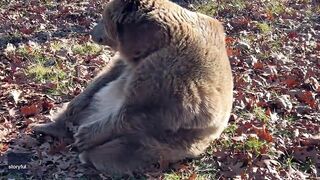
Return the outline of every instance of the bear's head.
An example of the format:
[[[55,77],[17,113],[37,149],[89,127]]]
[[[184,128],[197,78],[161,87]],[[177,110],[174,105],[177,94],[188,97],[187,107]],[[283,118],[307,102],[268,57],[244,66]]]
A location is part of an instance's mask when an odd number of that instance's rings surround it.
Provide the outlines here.
[[[152,53],[152,52],[161,48],[166,44],[168,37],[167,29],[165,25],[161,23],[162,21],[160,16],[162,11],[160,7],[166,0],[111,0],[105,7],[102,20],[95,26],[91,32],[92,38],[96,43],[109,46],[116,51],[118,51],[130,61],[138,60],[147,56]]]

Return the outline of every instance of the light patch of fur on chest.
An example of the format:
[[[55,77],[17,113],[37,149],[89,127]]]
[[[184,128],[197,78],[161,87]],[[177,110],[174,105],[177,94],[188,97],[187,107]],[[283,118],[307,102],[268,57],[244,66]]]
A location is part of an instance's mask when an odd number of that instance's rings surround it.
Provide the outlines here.
[[[121,77],[120,77],[116,80],[111,82],[105,87],[104,87],[98,92],[94,95],[92,103],[90,106],[93,112],[91,116],[89,117],[90,121],[95,121],[99,120],[108,119],[108,117],[113,115],[117,113],[120,109],[123,104],[124,100],[124,91],[126,83],[126,79]]]

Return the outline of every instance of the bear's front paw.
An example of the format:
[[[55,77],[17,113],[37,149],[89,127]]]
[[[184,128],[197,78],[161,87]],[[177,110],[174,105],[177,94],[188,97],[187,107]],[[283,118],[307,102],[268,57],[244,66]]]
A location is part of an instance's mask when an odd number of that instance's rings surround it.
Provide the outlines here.
[[[76,134],[74,135],[75,141],[74,145],[76,146],[80,153],[94,146],[94,137],[93,139],[94,132],[90,125],[87,124],[85,125],[80,126]]]

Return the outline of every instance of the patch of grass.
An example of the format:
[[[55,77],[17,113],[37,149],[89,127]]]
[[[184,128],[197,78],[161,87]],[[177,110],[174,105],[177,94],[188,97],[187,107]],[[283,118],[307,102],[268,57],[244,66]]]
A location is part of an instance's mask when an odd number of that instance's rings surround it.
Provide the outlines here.
[[[269,120],[269,118],[266,114],[265,110],[263,108],[259,107],[255,107],[253,110],[253,112],[256,118],[265,123],[267,123]]]
[[[289,157],[285,157],[283,163],[283,167],[287,169],[289,168],[293,168],[303,172],[311,173],[313,169],[316,169],[315,165],[315,161],[314,163],[311,159],[308,159],[304,162],[297,162],[294,158],[293,156],[287,156]]]
[[[246,140],[244,146],[245,150],[246,150],[255,154],[260,154],[261,149],[266,145],[266,142],[264,141],[262,141],[254,137],[250,137],[247,141]]]
[[[23,46],[18,49],[17,52],[21,55],[27,58],[31,61],[32,64],[27,68],[27,74],[32,75],[36,80],[40,82],[44,82],[48,80],[53,81],[57,81],[63,79],[67,74],[58,67],[53,64],[53,65],[49,67],[45,66],[46,63],[52,60],[44,54],[41,53],[39,49],[28,46]]]
[[[272,51],[279,51],[282,47],[282,43],[284,43],[279,40],[275,40],[272,42],[270,42],[270,44]]]
[[[235,124],[231,124],[224,130],[224,134],[225,133],[229,135],[234,136],[235,133],[238,128],[239,127]]]
[[[179,180],[193,178],[200,180],[215,179],[218,172],[218,167],[216,161],[211,158],[211,156],[204,156],[200,159],[195,159],[191,161],[193,162],[188,163],[189,168],[185,170],[173,171],[168,172],[163,175],[163,179],[166,180]]]
[[[231,139],[223,139],[225,140],[221,140],[220,143],[222,147],[227,149],[237,146],[237,145],[236,143],[235,145]]]
[[[240,40],[246,42],[247,41],[251,46],[257,39],[256,35],[252,34],[249,34],[247,35],[243,36],[245,35],[240,35]]]
[[[196,180],[205,180],[212,179],[216,179],[217,176],[216,173],[212,173],[212,171],[208,172],[210,171],[204,171],[206,170],[199,172],[197,175]]]
[[[210,1],[210,2],[196,6],[196,11],[207,15],[209,16],[213,16],[217,15],[218,5],[216,2],[212,1]]]
[[[45,63],[48,59],[48,57],[42,53],[40,48],[39,46],[35,46],[23,45],[24,46],[20,46],[17,50],[17,53],[31,61],[35,63]]]
[[[221,2],[214,1],[210,1],[204,4],[201,4],[195,7],[195,10],[198,12],[205,14],[209,16],[215,16],[217,15],[219,11],[228,10],[234,12],[236,12],[244,10],[246,7],[246,1],[244,0],[228,0],[224,1],[219,1]]]
[[[73,83],[71,80],[68,80],[68,76],[66,72],[61,69],[57,66],[48,67],[44,66],[44,63],[39,62],[35,62],[35,63],[29,66],[26,70],[26,74],[29,76],[33,77],[37,82],[42,83],[52,82],[55,86],[54,88],[48,90],[48,93],[58,95],[60,95],[67,92],[68,88],[72,87]]]
[[[25,73],[33,78],[40,83],[45,83],[50,82],[54,84],[55,88],[48,90],[49,93],[59,95],[65,91],[67,91],[68,87],[72,86],[72,81],[68,80],[68,76],[66,72],[57,65],[56,60],[54,60],[50,57],[43,53],[43,49],[36,45],[32,46],[26,45],[18,48],[16,52],[23,57],[26,58],[31,65],[26,68]],[[55,48],[57,50],[63,46],[58,43],[51,44],[51,48]]]
[[[33,53],[32,49],[27,46],[20,46],[17,50],[16,52],[20,55],[24,57],[28,57],[29,55]]]
[[[242,0],[232,0],[229,4],[233,6],[234,8],[235,9],[239,11],[241,11],[245,9],[246,7],[246,1]]]
[[[266,141],[258,139],[259,138],[254,137],[250,137],[242,142],[239,142],[241,141],[236,142],[230,139],[225,139],[221,140],[214,144],[215,147],[232,151],[239,151],[243,152],[243,151],[252,153],[253,154],[258,156],[261,152],[268,144]]]
[[[293,138],[294,136],[294,132],[289,130],[284,129],[280,129],[276,131],[275,130],[275,135],[278,135],[282,137]]]
[[[54,95],[58,95],[65,94],[67,93],[69,89],[73,87],[73,83],[72,80],[69,80],[66,73],[62,70],[57,68],[50,68],[42,66],[42,65],[37,64],[35,65],[30,67],[27,72],[29,76],[34,77],[37,82],[43,83],[50,82],[56,85],[52,88],[47,90],[48,93]]]
[[[28,74],[32,75],[38,81],[43,83],[49,80],[50,81],[58,82],[66,77],[66,73],[60,69],[48,67],[46,67],[40,64],[36,64],[32,66],[30,66],[27,70]]]
[[[52,9],[56,7],[56,4],[57,2],[53,0],[41,0],[41,2],[40,0],[41,4],[45,5],[48,9]]]
[[[267,11],[273,14],[279,15],[280,14],[284,13],[286,8],[282,1],[278,0],[272,0],[268,3],[267,10]]]
[[[299,118],[295,116],[290,116],[288,115],[283,118],[285,119],[289,122],[291,123],[296,122]]]
[[[266,34],[271,32],[272,30],[272,29],[267,23],[263,22],[261,23],[257,23],[257,27],[261,33]]]
[[[296,167],[296,163],[294,162],[293,161],[293,157],[292,156],[290,157],[285,158],[284,163],[284,168],[295,167]]]
[[[62,42],[56,41],[52,43],[51,42],[50,47],[54,52],[57,51],[61,50],[64,46]]]
[[[196,179],[199,180],[216,179],[217,175],[219,171],[218,163],[213,159],[208,162],[206,160],[200,159],[202,160],[195,160],[193,161],[195,169],[194,170],[197,175]],[[210,157],[205,157],[205,159],[210,159]],[[187,177],[186,179],[188,179]],[[211,162],[212,161],[214,162]],[[190,178],[190,175],[189,176]]]
[[[52,71],[51,72],[51,68],[48,68],[43,66],[39,64],[34,64],[36,65],[30,66],[27,70],[28,74],[32,75],[37,81],[42,82],[46,81],[49,78]]]
[[[164,174],[164,175],[163,179],[166,180],[180,180],[181,178],[181,177],[178,173],[174,172],[170,173],[168,173]]]
[[[72,51],[77,54],[84,55],[91,55],[99,53],[102,49],[100,46],[94,43],[92,43],[88,42],[88,43],[81,45],[83,44],[76,44],[72,47]]]

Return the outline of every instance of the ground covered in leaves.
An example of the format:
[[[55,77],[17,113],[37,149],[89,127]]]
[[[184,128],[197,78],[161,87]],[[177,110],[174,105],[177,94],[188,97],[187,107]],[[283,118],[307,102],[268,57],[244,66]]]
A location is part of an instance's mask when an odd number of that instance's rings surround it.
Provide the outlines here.
[[[202,12],[218,19],[224,23],[227,35],[226,40],[235,81],[234,98],[234,108],[228,127],[220,138],[212,143],[211,147],[198,159],[175,164],[170,171],[141,175],[135,177],[141,179],[166,179],[170,180],[187,179],[223,179],[227,178],[248,179],[303,179],[320,177],[320,6],[318,0],[295,0],[291,1],[271,0],[255,0],[251,1],[241,0],[217,0],[201,5],[196,3],[187,5],[190,9]],[[67,178],[94,179],[116,178],[90,171],[80,165],[75,153],[67,148],[68,142],[33,134],[29,124],[48,122],[55,110],[81,92],[86,85],[109,60],[113,53],[108,48],[99,46],[91,42],[88,32],[95,22],[99,19],[103,4],[101,0],[85,0],[81,1],[61,0],[18,0],[10,1],[0,1],[0,156],[0,178],[63,179]],[[28,169],[25,173],[8,172],[8,157],[16,157],[18,153],[26,153],[21,159],[27,159]]]

